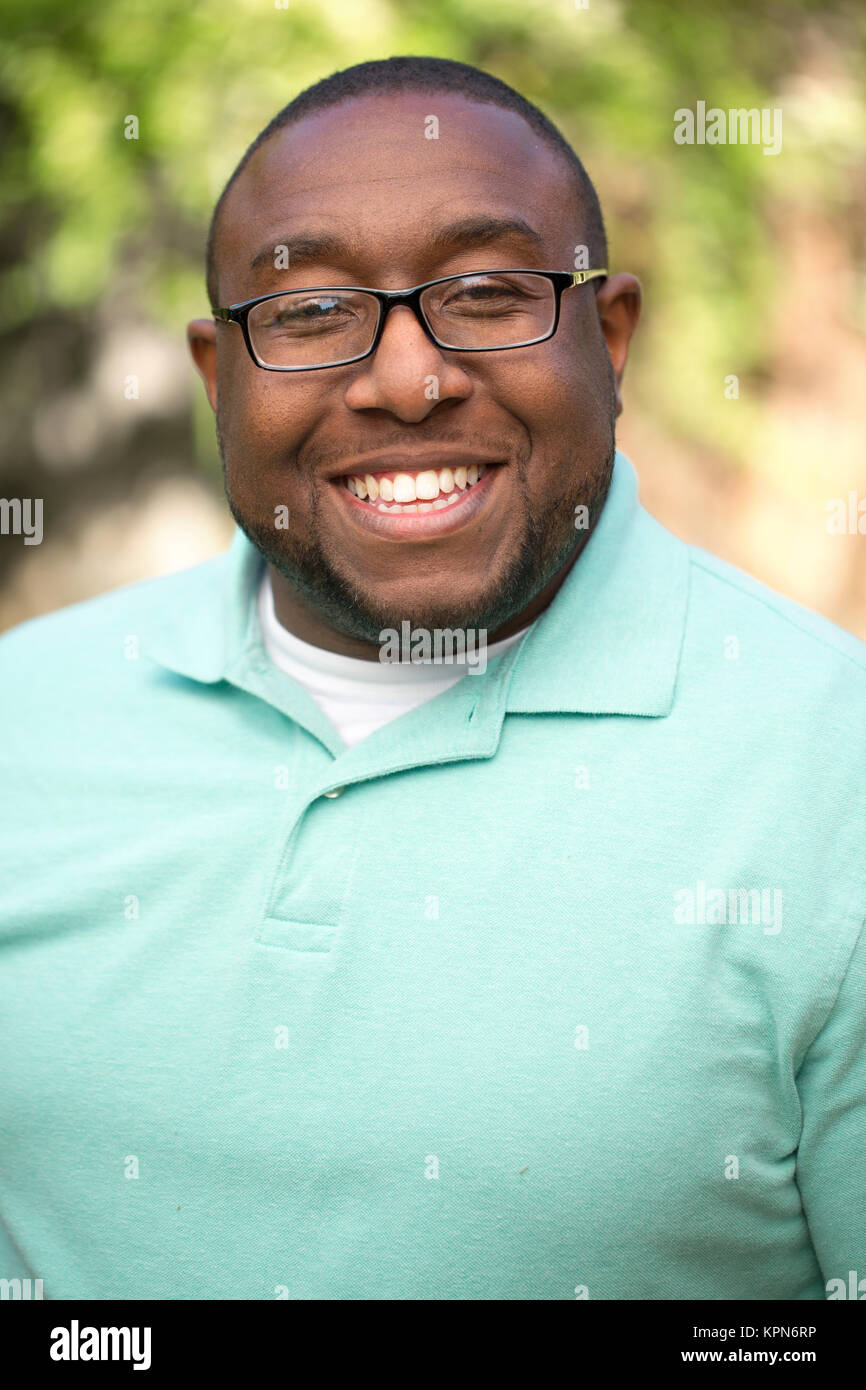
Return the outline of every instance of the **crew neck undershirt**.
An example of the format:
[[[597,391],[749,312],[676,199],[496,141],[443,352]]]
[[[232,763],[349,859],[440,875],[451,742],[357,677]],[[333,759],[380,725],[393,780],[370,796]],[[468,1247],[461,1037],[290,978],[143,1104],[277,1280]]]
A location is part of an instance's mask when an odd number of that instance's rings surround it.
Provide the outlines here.
[[[472,664],[477,662],[477,652],[469,651],[470,662],[456,654],[453,663],[415,663],[374,662],[333,652],[301,640],[282,625],[276,617],[271,582],[266,569],[259,591],[258,610],[265,649],[276,667],[301,684],[333,724],[349,748],[391,720],[430,700],[463,678],[479,679],[482,675],[470,674]],[[486,658],[488,663],[517,643],[531,627],[531,623],[517,632],[486,647]]]

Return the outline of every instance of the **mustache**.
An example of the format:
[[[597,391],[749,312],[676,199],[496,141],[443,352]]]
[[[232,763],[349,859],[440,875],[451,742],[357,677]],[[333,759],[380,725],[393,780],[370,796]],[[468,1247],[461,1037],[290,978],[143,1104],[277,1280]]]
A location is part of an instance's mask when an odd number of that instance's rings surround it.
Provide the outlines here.
[[[342,438],[337,446],[312,445],[303,450],[304,471],[333,470],[345,457],[356,458],[372,453],[399,453],[403,451],[422,451],[426,447],[453,446],[503,458],[513,458],[519,466],[528,459],[531,449],[529,441],[497,440],[490,435],[463,430],[424,430],[414,426],[411,434],[399,429],[377,434],[374,439],[358,436]]]

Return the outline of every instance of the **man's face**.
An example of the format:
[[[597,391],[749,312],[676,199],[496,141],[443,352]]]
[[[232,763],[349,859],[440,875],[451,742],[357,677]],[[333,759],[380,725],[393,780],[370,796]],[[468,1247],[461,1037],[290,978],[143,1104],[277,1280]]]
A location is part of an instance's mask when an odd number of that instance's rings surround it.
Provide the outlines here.
[[[575,506],[585,504],[594,523],[606,494],[613,461],[616,391],[593,282],[564,293],[559,331],[546,342],[516,350],[464,353],[435,347],[407,307],[392,309],[375,355],[354,364],[297,373],[268,372],[253,364],[237,325],[217,326],[216,364],[203,371],[215,408],[228,497],[233,515],[272,566],[273,581],[312,619],[352,642],[377,643],[382,628],[476,627],[494,640],[573,559],[587,531],[575,528]],[[506,268],[571,269],[585,228],[564,166],[518,115],[453,95],[398,94],[357,99],[305,118],[258,149],[224,204],[217,250],[220,304],[284,289],[347,285],[399,289],[451,274]],[[410,474],[465,464],[468,458],[487,465],[479,482],[453,508],[399,516],[359,502],[344,485],[346,476]],[[431,111],[439,118],[439,139],[424,138]],[[277,268],[279,246],[289,247],[289,268]]]

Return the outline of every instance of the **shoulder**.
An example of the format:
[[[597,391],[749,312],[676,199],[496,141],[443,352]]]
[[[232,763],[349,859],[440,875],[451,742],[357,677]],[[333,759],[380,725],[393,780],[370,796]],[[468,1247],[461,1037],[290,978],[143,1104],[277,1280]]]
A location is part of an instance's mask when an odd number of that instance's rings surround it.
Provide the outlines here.
[[[123,671],[125,660],[149,634],[188,608],[191,613],[221,582],[227,560],[227,552],[181,572],[137,582],[24,622],[0,635],[0,681],[6,699],[17,691],[26,698],[40,688],[50,688],[53,694],[107,680]]]
[[[779,702],[802,700],[836,692],[863,716],[866,699],[866,642],[821,615],[788,598],[729,563],[699,547],[685,546],[689,561],[690,591],[686,638],[687,645],[708,649],[727,663],[737,662],[756,679],[753,693],[758,699],[763,691]]]

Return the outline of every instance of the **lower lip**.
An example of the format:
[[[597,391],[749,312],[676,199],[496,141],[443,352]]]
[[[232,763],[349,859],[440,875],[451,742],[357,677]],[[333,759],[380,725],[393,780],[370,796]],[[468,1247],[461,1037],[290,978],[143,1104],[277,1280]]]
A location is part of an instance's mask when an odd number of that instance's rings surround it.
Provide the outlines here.
[[[498,464],[485,465],[485,472],[479,481],[465,493],[461,499],[445,508],[423,513],[395,513],[383,512],[355,497],[341,479],[333,483],[347,508],[352,521],[380,538],[401,541],[440,538],[460,530],[477,517],[487,504],[495,477],[504,465]]]

